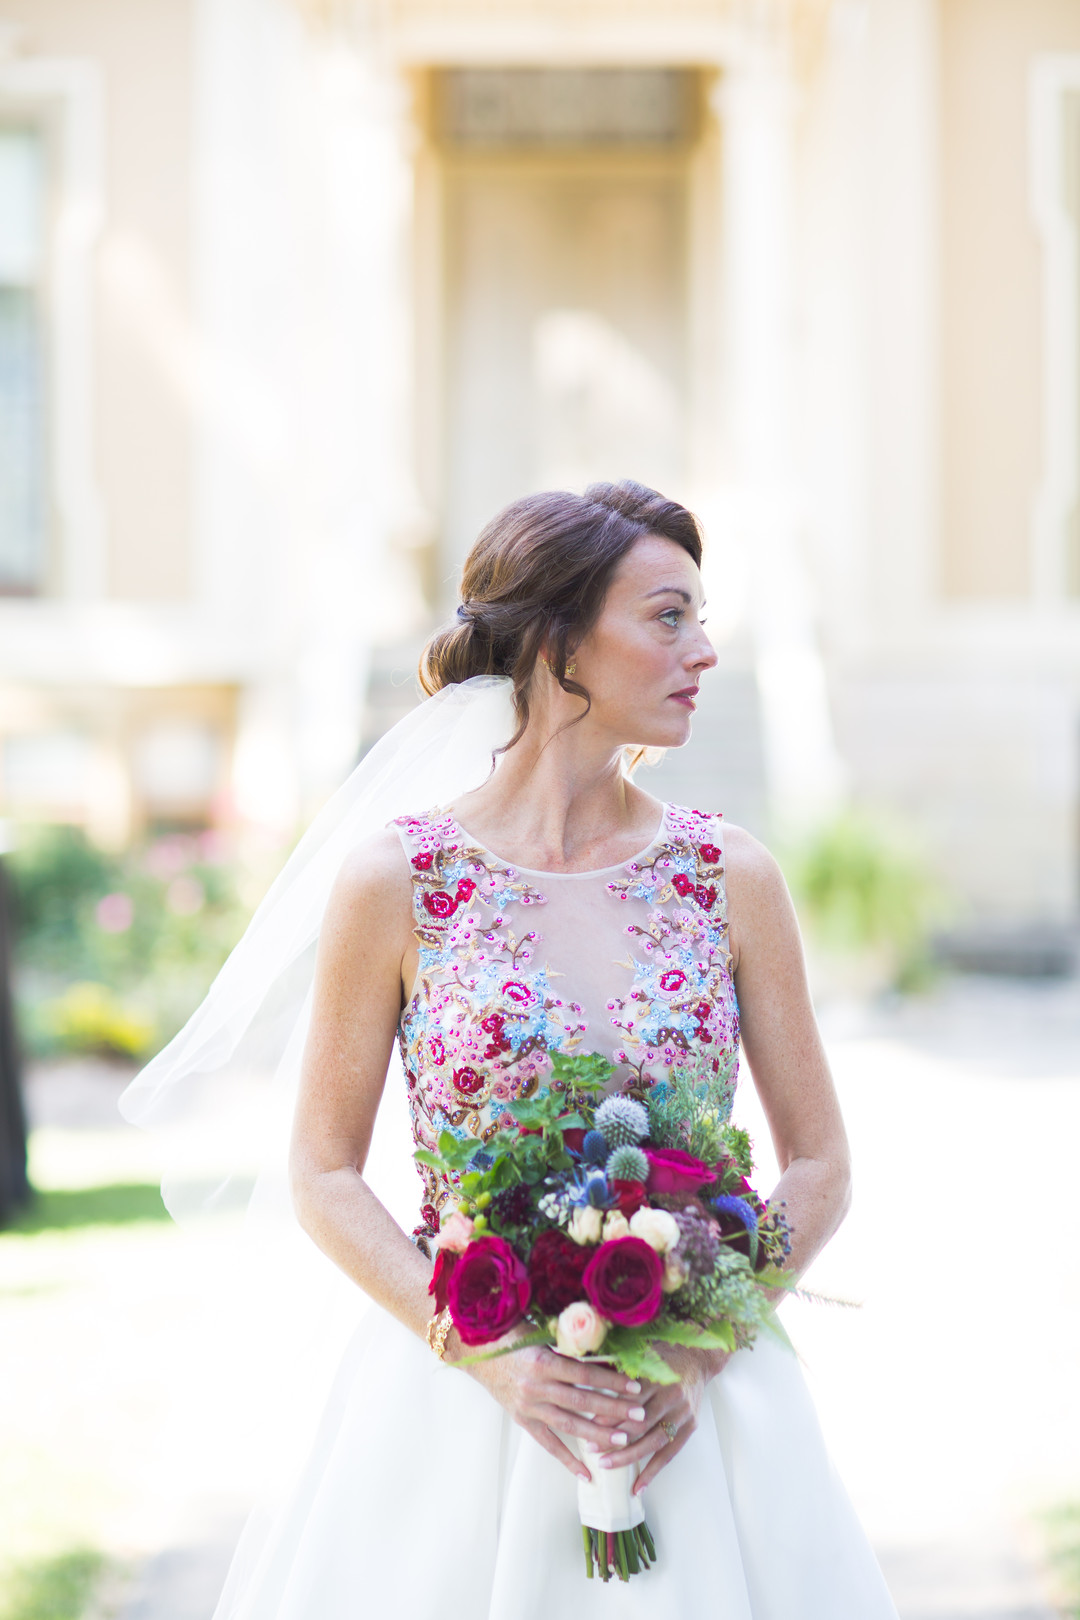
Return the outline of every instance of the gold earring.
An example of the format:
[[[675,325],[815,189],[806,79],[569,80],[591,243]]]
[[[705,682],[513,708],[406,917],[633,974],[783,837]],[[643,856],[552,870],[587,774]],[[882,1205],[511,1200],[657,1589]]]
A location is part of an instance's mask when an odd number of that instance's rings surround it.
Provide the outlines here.
[[[566,675],[572,677],[576,671],[576,662],[571,662],[566,665]]]

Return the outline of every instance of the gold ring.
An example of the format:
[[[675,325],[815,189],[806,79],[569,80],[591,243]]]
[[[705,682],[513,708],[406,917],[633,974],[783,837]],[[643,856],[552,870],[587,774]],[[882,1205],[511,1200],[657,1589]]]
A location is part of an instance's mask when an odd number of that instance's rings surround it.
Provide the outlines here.
[[[669,1420],[661,1420],[660,1425],[667,1435],[669,1442],[673,1442],[676,1438],[678,1433],[678,1429],[676,1425]]]

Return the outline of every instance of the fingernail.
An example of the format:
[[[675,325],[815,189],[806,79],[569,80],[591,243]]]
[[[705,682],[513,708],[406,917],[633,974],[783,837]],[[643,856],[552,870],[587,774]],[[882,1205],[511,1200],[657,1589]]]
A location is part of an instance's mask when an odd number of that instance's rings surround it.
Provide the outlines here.
[[[600,1448],[596,1443],[587,1441],[583,1443],[583,1448],[586,1452],[594,1454],[598,1452]]]
[[[627,1393],[635,1394],[640,1393],[642,1386],[639,1381],[628,1381],[626,1388]]]
[[[605,1457],[600,1460],[599,1466],[602,1468],[609,1469],[616,1466],[615,1459],[611,1457]]]
[[[629,1410],[629,1418],[634,1421],[639,1422],[644,1421],[646,1414],[644,1407],[634,1407]]]
[[[577,1476],[579,1480],[585,1483],[592,1483],[592,1477],[589,1473],[578,1472]]]
[[[628,1442],[628,1436],[624,1433],[616,1431],[612,1434],[610,1443],[614,1447],[625,1447]]]

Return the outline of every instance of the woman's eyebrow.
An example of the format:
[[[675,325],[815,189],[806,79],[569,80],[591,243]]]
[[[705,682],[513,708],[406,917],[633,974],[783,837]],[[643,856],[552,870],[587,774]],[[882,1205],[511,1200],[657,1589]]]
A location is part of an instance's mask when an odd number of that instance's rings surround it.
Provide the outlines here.
[[[680,587],[668,586],[656,588],[646,593],[644,599],[647,600],[662,594],[673,594],[681,597],[685,604],[690,605],[693,600],[692,595]]]

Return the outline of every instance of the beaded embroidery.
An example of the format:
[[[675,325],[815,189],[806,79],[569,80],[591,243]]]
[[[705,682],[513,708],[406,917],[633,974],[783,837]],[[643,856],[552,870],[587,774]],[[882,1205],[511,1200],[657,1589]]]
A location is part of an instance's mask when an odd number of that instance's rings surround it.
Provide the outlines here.
[[[526,908],[545,907],[548,899],[514,868],[472,842],[448,812],[436,811],[396,821],[412,874],[414,932],[420,950],[416,988],[401,1017],[398,1037],[406,1078],[413,1135],[417,1146],[435,1148],[440,1131],[486,1139],[512,1120],[507,1104],[548,1090],[552,1054],[591,1049],[583,1006],[556,993],[556,968],[537,953],[544,936],[530,924]],[[628,994],[606,1002],[611,1024],[622,1036],[612,1060],[628,1069],[622,1088],[640,1095],[678,1067],[713,1081],[738,1048],[738,1016],[728,948],[723,859],[717,818],[668,805],[662,828],[648,854],[624,865],[625,877],[598,888],[597,896],[647,901],[647,922],[628,925],[629,956],[612,966],[632,976]],[[425,1189],[418,1234],[434,1235],[450,1189],[432,1169],[419,1166]],[[718,1098],[721,1108],[730,1111],[733,1078]]]

